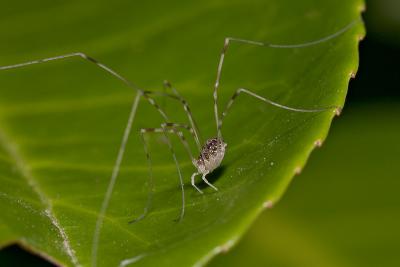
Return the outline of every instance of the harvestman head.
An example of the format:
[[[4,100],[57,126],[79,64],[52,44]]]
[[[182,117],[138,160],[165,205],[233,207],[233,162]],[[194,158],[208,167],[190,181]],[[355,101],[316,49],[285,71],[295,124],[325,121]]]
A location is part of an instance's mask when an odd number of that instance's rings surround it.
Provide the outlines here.
[[[154,128],[144,128],[139,130],[139,134],[143,143],[149,167],[149,183],[150,187],[146,205],[142,214],[129,223],[140,221],[148,212],[152,204],[152,198],[154,190],[151,159],[144,135],[152,133],[158,133],[163,134],[166,138],[168,147],[175,163],[180,183],[182,198],[182,202],[181,211],[178,220],[183,218],[185,211],[185,204],[184,185],[180,167],[170,140],[168,134],[176,135],[186,150],[194,166],[197,170],[191,177],[191,184],[198,192],[203,193],[195,184],[195,175],[202,175],[202,180],[214,190],[219,190],[207,180],[206,176],[219,167],[224,157],[227,144],[223,140],[221,130],[223,121],[232,105],[241,93],[246,94],[267,104],[291,111],[298,112],[319,112],[331,110],[338,114],[341,111],[339,107],[333,106],[314,109],[291,107],[277,103],[265,97],[259,95],[245,88],[237,88],[220,116],[217,103],[218,97],[218,91],[225,55],[231,42],[235,42],[245,44],[273,48],[299,48],[311,46],[326,42],[341,35],[361,21],[361,19],[356,19],[336,32],[332,34],[316,40],[304,43],[287,45],[281,44],[273,44],[262,42],[229,37],[225,38],[224,45],[221,53],[217,70],[217,75],[213,93],[214,105],[214,112],[217,132],[215,137],[208,139],[202,147],[202,144],[199,129],[196,124],[189,106],[187,102],[169,82],[164,81],[164,87],[170,90],[170,93],[144,90],[138,87],[115,71],[109,67],[103,64],[81,52],[68,54],[26,62],[18,64],[0,67],[0,70],[14,69],[30,65],[42,63],[74,57],[79,57],[94,64],[123,82],[129,87],[136,90],[137,94],[133,102],[127,125],[122,140],[118,154],[110,180],[98,217],[93,239],[92,254],[92,265],[96,267],[97,259],[97,250],[100,232],[104,218],[119,171],[138,105],[141,97],[151,104],[160,114],[165,122],[158,127]],[[182,106],[188,118],[189,124],[177,123],[172,123],[163,109],[154,100],[153,95],[160,95],[179,102]],[[195,158],[183,134],[183,130],[188,131],[195,141],[198,151],[199,156]]]

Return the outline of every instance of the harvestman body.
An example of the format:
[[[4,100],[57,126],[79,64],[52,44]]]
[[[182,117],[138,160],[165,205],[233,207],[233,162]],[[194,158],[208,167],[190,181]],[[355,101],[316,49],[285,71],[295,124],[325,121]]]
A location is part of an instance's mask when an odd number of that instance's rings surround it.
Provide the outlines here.
[[[163,118],[165,122],[157,128],[144,128],[139,131],[140,136],[143,143],[149,166],[149,176],[150,190],[145,208],[143,214],[130,222],[136,222],[144,218],[150,208],[152,203],[153,185],[152,168],[150,155],[144,137],[145,134],[152,133],[162,133],[166,138],[167,144],[175,162],[180,181],[182,196],[182,206],[179,221],[183,218],[185,210],[185,200],[182,175],[171,143],[167,133],[176,134],[183,145],[197,170],[191,177],[191,183],[194,188],[201,193],[203,193],[195,184],[195,175],[201,175],[204,182],[215,190],[219,190],[207,180],[206,176],[220,166],[225,153],[225,149],[227,145],[223,140],[221,132],[222,123],[230,108],[238,96],[243,93],[269,104],[287,110],[298,112],[318,112],[332,110],[339,114],[340,108],[334,106],[316,109],[295,108],[283,105],[275,102],[244,88],[237,89],[227,104],[221,116],[219,116],[217,103],[218,93],[217,95],[225,55],[230,43],[235,42],[259,46],[274,48],[300,48],[319,44],[337,37],[345,32],[361,21],[361,19],[356,19],[338,31],[330,35],[317,40],[305,43],[292,45],[279,45],[241,39],[235,38],[225,38],[224,46],[219,61],[213,95],[214,101],[214,111],[217,130],[217,136],[206,141],[203,147],[197,126],[191,112],[188,104],[174,87],[168,82],[164,82],[164,86],[172,92],[172,94],[163,92],[147,91],[141,89],[112,69],[83,53],[74,53],[48,58],[7,66],[0,67],[0,70],[12,69],[40,63],[63,59],[73,57],[80,57],[94,64],[123,82],[129,87],[137,90],[137,95],[133,103],[132,108],[121,144],[115,165],[105,197],[99,215],[96,226],[93,243],[92,252],[93,265],[95,265],[97,257],[97,247],[100,230],[118,173],[139,101],[141,97],[145,98],[152,106],[154,106]],[[152,95],[159,95],[167,97],[180,102],[184,109],[191,125],[170,122],[168,116],[152,97]],[[187,129],[193,137],[199,151],[199,158],[194,158],[189,146],[181,130]]]

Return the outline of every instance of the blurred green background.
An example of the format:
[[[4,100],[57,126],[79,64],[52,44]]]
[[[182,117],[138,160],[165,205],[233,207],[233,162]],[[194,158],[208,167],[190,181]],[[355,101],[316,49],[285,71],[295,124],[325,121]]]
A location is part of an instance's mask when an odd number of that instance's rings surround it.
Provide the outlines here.
[[[367,10],[364,15],[367,29],[367,38],[360,44],[360,67],[356,79],[351,82],[347,102],[342,115],[335,120],[326,143],[318,150],[314,152],[302,174],[294,179],[283,199],[273,208],[263,213],[240,243],[231,251],[214,259],[210,266],[330,266],[400,266],[398,255],[400,248],[400,184],[398,167],[400,163],[400,86],[400,0],[372,0],[367,2]],[[52,265],[12,245],[0,252],[0,266],[50,266]]]
[[[400,248],[400,176],[399,172],[400,160],[400,11],[400,1],[396,0],[367,1],[367,10],[364,15],[367,31],[367,37],[360,45],[360,67],[356,79],[351,81],[347,101],[342,116],[335,120],[326,143],[318,150],[313,153],[303,173],[294,179],[284,197],[274,208],[263,213],[240,243],[232,251],[213,260],[210,266],[272,266],[276,267],[351,266],[400,266],[399,252]]]

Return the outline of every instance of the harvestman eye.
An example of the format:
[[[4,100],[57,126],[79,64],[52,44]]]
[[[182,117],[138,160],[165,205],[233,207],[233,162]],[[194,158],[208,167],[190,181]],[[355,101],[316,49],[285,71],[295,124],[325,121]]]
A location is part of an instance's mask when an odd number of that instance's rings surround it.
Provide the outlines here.
[[[172,134],[177,136],[187,152],[196,170],[191,177],[191,185],[200,193],[204,193],[195,185],[195,176],[201,175],[202,180],[215,191],[219,190],[207,180],[206,176],[219,167],[224,157],[227,145],[224,141],[221,130],[224,119],[237,97],[243,93],[276,107],[295,112],[314,112],[333,111],[339,115],[340,107],[332,106],[313,109],[291,107],[277,103],[246,88],[238,88],[227,103],[221,115],[218,111],[218,90],[225,56],[231,42],[264,47],[286,49],[307,47],[326,42],[343,34],[362,20],[356,19],[335,33],[313,41],[299,44],[274,44],[229,37],[225,38],[217,69],[217,73],[213,96],[214,102],[214,111],[216,127],[216,136],[210,138],[203,143],[201,137],[188,103],[170,83],[165,80],[164,85],[170,92],[147,91],[140,88],[109,67],[103,64],[81,52],[68,54],[1,67],[0,70],[13,69],[41,63],[74,57],[79,57],[94,64],[123,82],[129,87],[137,91],[131,110],[111,177],[98,217],[93,240],[92,253],[93,266],[95,266],[97,257],[97,250],[100,232],[104,218],[119,171],[138,105],[141,96],[156,109],[165,122],[157,127],[139,129],[139,136],[142,141],[147,159],[149,171],[149,191],[146,204],[143,213],[128,223],[137,222],[144,218],[151,208],[154,188],[151,157],[144,136],[148,134],[163,134],[167,141],[167,145],[170,151],[176,167],[181,188],[182,204],[180,214],[177,221],[183,220],[185,212],[185,199],[183,177],[169,135]],[[179,102],[182,106],[187,116],[189,124],[171,122],[167,114],[156,102],[152,96],[160,95]],[[189,132],[197,147],[197,157],[194,156],[183,133],[184,130]]]

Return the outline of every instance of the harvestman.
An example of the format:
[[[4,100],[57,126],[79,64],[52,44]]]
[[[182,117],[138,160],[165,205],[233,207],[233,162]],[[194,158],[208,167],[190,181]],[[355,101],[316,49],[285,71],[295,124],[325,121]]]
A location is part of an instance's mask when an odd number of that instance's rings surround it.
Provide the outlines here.
[[[0,70],[11,69],[68,58],[73,57],[80,57],[94,64],[123,82],[129,87],[138,91],[138,95],[135,99],[122,142],[116,163],[96,227],[95,238],[96,242],[103,217],[107,208],[109,199],[118,173],[133,120],[139,101],[140,96],[146,99],[160,114],[163,118],[165,122],[156,128],[142,128],[139,132],[144,148],[148,163],[149,171],[149,183],[150,187],[147,202],[143,213],[129,223],[136,222],[144,218],[151,206],[154,187],[153,182],[151,158],[144,136],[145,134],[154,133],[162,133],[166,138],[167,144],[174,160],[179,177],[182,195],[182,204],[181,211],[178,221],[183,218],[185,210],[185,199],[182,174],[171,142],[167,133],[177,135],[180,141],[184,147],[197,171],[192,174],[191,179],[191,185],[200,193],[204,193],[195,185],[195,177],[200,174],[203,181],[209,186],[217,191],[218,189],[207,180],[206,176],[215,170],[220,165],[225,153],[226,144],[223,139],[221,131],[222,123],[230,108],[239,95],[243,93],[269,104],[287,110],[298,112],[320,112],[330,110],[339,113],[341,108],[333,106],[315,109],[294,108],[280,104],[244,88],[238,88],[230,99],[220,117],[217,103],[218,95],[218,91],[225,55],[230,43],[234,42],[273,48],[299,48],[316,45],[327,41],[339,36],[354,26],[361,19],[357,19],[331,35],[306,43],[290,45],[280,45],[229,37],[225,38],[224,45],[221,53],[217,71],[217,75],[213,93],[214,103],[214,112],[217,132],[217,136],[207,140],[203,146],[201,146],[202,142],[197,125],[187,102],[169,82],[164,81],[164,87],[170,90],[171,93],[142,90],[131,82],[107,66],[81,52],[68,54],[26,62],[18,64],[0,67]],[[154,95],[159,95],[179,101],[182,106],[189,120],[189,124],[176,123],[170,122],[168,116],[152,97]],[[199,156],[195,158],[181,130],[188,130],[193,137],[198,149]],[[94,249],[94,254],[96,254],[97,249]]]

